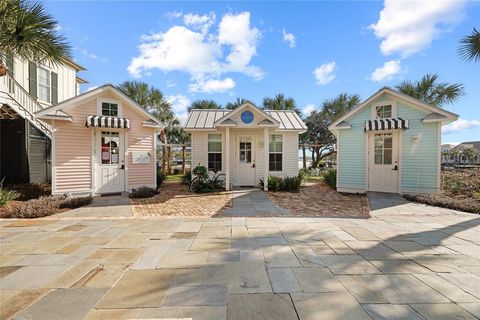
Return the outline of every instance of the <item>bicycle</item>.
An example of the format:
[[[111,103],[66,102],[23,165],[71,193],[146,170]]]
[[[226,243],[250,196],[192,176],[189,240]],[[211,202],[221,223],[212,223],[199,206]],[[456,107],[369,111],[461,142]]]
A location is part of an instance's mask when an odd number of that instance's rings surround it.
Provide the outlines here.
[[[213,170],[214,174],[212,178],[209,178],[208,172],[205,167],[197,167],[192,171],[195,175],[190,184],[189,188],[191,192],[198,192],[202,190],[207,189],[215,191],[225,188],[225,179],[226,175],[222,173],[218,173],[220,170]]]

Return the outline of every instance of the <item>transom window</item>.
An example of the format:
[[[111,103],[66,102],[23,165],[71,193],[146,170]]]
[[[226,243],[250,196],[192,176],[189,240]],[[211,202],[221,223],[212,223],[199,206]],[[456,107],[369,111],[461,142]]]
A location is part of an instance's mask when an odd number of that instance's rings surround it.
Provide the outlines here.
[[[374,163],[378,165],[392,165],[392,134],[376,134],[374,138],[374,147],[375,145]]]
[[[114,132],[102,131],[101,136],[101,164],[119,164],[120,141],[119,132]]]
[[[376,117],[379,118],[391,118],[392,116],[392,106],[390,105],[384,105],[380,106],[376,106]]]
[[[239,159],[240,163],[251,163],[252,161],[252,141],[250,137],[242,137],[240,138],[239,153]]]
[[[222,138],[221,134],[208,134],[208,170],[212,171],[217,172],[222,170]]]
[[[104,102],[102,102],[102,107],[101,111],[103,116],[110,116],[117,117],[118,115],[118,104],[114,103]]]
[[[269,171],[282,171],[283,151],[283,146],[282,135],[270,135],[269,146]]]
[[[41,101],[50,103],[51,101],[51,75],[49,70],[42,67],[38,67],[37,70],[38,95],[38,99]]]

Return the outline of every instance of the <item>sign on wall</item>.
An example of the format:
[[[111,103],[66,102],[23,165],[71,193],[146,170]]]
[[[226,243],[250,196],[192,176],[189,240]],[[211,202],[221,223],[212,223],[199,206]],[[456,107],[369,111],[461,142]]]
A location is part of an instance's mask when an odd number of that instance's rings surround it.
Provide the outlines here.
[[[152,161],[152,153],[148,151],[132,151],[132,163],[135,164],[150,164]]]

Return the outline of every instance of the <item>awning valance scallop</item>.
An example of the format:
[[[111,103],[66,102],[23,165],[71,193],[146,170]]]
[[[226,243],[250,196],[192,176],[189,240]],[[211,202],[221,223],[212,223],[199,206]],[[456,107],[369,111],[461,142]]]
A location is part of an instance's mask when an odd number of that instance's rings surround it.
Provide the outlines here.
[[[112,117],[108,116],[88,116],[86,120],[86,126],[89,127],[94,127],[117,128],[121,128],[130,129],[130,120],[125,118]]]
[[[409,123],[408,125],[408,120],[406,120],[402,118],[383,118],[385,119],[380,119],[370,120],[366,121],[365,126],[365,131],[379,131],[383,130],[402,129],[408,129]]]

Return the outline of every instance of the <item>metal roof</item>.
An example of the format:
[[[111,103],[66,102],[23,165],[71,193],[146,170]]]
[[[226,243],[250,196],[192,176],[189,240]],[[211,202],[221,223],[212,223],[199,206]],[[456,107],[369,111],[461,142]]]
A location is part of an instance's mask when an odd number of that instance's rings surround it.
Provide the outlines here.
[[[234,110],[212,109],[192,109],[189,113],[184,129],[215,129],[215,122]],[[259,110],[279,122],[278,130],[308,130],[305,124],[301,119],[296,112],[288,110]],[[223,123],[228,120],[227,118]],[[234,124],[234,121],[230,122]]]

